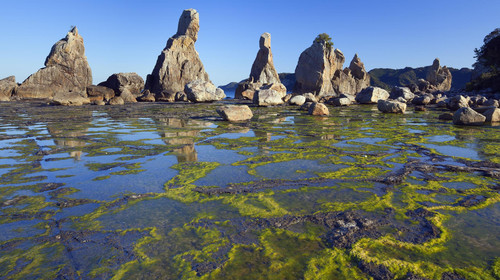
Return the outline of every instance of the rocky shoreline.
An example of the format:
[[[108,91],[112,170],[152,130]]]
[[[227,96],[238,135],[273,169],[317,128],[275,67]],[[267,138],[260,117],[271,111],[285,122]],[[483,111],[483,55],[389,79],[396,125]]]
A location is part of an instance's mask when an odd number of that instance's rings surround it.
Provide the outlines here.
[[[414,106],[414,111],[423,111],[433,107],[448,108],[454,114],[442,114],[441,120],[452,120],[455,125],[477,125],[500,122],[500,94],[487,90],[471,92],[451,91],[452,77],[450,70],[445,66],[441,67],[439,59],[435,59],[425,78],[404,87],[395,87],[389,92],[384,89],[370,86],[370,76],[357,54],[353,57],[348,67],[342,68],[346,58],[339,49],[334,49],[330,37],[326,34],[320,34],[300,56],[295,71],[295,83],[293,89],[287,89],[281,80],[274,66],[271,48],[271,34],[263,33],[259,40],[259,49],[248,78],[237,85],[235,99],[251,100],[256,106],[269,106],[286,105],[299,106],[310,114],[324,116],[331,114],[327,106],[348,106],[354,104],[376,104],[379,111],[386,113],[404,113],[409,106]],[[85,46],[77,28],[73,27],[64,38],[55,43],[45,61],[45,66],[21,83],[16,83],[14,75],[0,80],[0,101],[19,101],[42,100],[54,105],[80,106],[85,104],[100,105],[122,105],[126,103],[147,102],[212,102],[226,99],[224,91],[212,83],[195,48],[199,29],[199,13],[193,9],[184,10],[179,20],[177,33],[169,39],[166,46],[158,57],[155,67],[145,81],[137,73],[116,73],[97,85],[92,85],[92,72],[85,55]],[[251,118],[251,110],[247,107],[240,108],[233,106],[217,110],[223,118],[230,121],[245,121]],[[230,112],[246,112],[241,116]]]

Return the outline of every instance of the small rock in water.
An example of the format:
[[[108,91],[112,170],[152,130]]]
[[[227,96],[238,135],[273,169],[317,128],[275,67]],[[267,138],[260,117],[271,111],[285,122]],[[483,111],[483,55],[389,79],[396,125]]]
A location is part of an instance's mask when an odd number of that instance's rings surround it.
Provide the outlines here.
[[[226,105],[220,107],[216,109],[217,112],[224,120],[237,122],[238,121],[246,121],[252,118],[253,114],[250,108],[246,105],[240,105],[242,106],[234,105]]]
[[[492,108],[494,109],[490,109],[484,113],[484,115],[486,118],[486,122],[500,122],[500,109],[496,108]]]
[[[289,102],[292,105],[302,106],[306,101],[306,97],[301,95],[297,95],[297,96],[292,97]]]
[[[327,116],[329,115],[329,111],[327,107],[322,103],[311,103],[313,104],[309,107],[308,112],[309,115],[320,116]]]
[[[415,111],[426,111],[427,110],[425,106],[421,105],[417,106],[415,106]]]
[[[439,115],[438,119],[439,118],[441,120],[453,120],[453,114],[451,113],[446,113]]]
[[[379,100],[377,104],[377,106],[378,110],[384,113],[404,113],[407,105],[403,103],[397,101],[393,101]]]

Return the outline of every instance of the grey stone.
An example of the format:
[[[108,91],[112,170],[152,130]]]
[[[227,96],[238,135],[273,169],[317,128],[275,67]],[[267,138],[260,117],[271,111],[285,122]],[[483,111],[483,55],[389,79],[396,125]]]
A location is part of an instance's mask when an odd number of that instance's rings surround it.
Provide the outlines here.
[[[85,51],[83,39],[79,34],[75,26],[67,33],[66,37],[55,43],[45,61],[45,67],[28,77],[18,88],[15,95],[17,99],[52,99],[58,93],[64,95],[69,92],[76,92],[84,94],[88,85],[92,85],[92,72],[85,56]]]
[[[218,88],[209,81],[200,80],[196,80],[187,84],[184,91],[186,94],[189,101],[194,102],[209,102],[223,100],[226,96],[222,89]]]
[[[398,102],[396,101],[380,100],[377,102],[377,106],[378,110],[384,113],[404,113],[406,109],[407,105],[404,103]]]
[[[442,91],[449,91],[451,88],[452,79],[452,75],[448,68],[446,66],[442,67],[440,66],[440,62],[438,58],[436,58],[433,63],[427,74],[426,78],[429,83],[434,86],[437,90]]]
[[[385,90],[381,88],[375,87],[368,87],[360,92],[356,97],[356,101],[361,104],[375,104],[380,100],[387,100],[389,97],[389,93]]]
[[[486,118],[486,122],[500,122],[500,109],[496,108],[492,108],[484,113],[484,115]]]
[[[305,97],[301,95],[297,95],[297,96],[292,97],[289,102],[292,105],[302,106],[306,101],[306,99]]]
[[[15,76],[10,76],[1,80],[0,81],[0,101],[9,101],[11,100],[11,96],[15,94],[15,90],[16,91],[18,86],[15,80]]]
[[[473,126],[483,125],[486,120],[486,117],[468,107],[463,107],[456,111],[453,116],[453,123],[456,125],[475,125]]]
[[[142,95],[142,91],[144,87],[144,80],[138,74],[131,72],[133,73],[117,73],[113,74],[104,82],[99,83],[99,86],[102,86],[110,88],[114,90],[117,96],[121,96],[122,92],[126,90],[136,98]]]
[[[309,115],[320,116],[328,116],[329,114],[329,110],[327,106],[325,104],[321,103],[311,103],[313,104],[309,107],[308,112]]]
[[[405,102],[413,100],[415,97],[414,93],[407,87],[393,87],[390,93],[390,98],[393,99],[403,98],[405,101]]]

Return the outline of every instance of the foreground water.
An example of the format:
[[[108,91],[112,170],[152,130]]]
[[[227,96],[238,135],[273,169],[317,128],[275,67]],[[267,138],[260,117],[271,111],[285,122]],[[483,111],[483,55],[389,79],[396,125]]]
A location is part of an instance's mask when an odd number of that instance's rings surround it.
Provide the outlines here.
[[[76,108],[0,103],[0,279],[7,279],[249,279],[373,279],[496,279],[500,278],[500,134],[497,126],[459,127],[438,120],[439,111],[411,112],[404,115],[380,114],[372,105],[331,109],[332,116],[324,118],[308,116],[294,107],[252,108],[255,116],[250,123],[233,124],[220,120],[215,113],[216,104],[139,104],[128,106],[84,107]]]

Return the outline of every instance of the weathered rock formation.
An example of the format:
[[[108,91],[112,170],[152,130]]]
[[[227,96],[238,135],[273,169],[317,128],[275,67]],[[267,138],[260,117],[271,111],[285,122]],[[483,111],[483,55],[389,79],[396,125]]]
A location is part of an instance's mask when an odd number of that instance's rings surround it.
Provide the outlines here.
[[[437,88],[437,90],[442,91],[449,91],[451,88],[452,81],[452,77],[451,73],[447,67],[446,66],[442,67],[440,66],[440,62],[438,58],[436,58],[433,63],[427,75],[426,79],[429,83]]]
[[[156,95],[165,96],[175,96],[176,93],[184,91],[186,85],[191,82],[198,80],[210,83],[209,77],[205,70],[198,53],[195,49],[195,44],[199,29],[199,13],[193,9],[184,10],[179,20],[178,29],[176,34],[168,40],[166,47],[158,57],[156,64],[152,72],[147,78],[145,88]]]
[[[311,46],[301,53],[295,70],[296,82],[294,92],[302,94],[303,93],[311,92],[318,96],[334,95],[334,90],[331,81],[336,71],[342,69],[342,64],[345,59],[343,54],[337,50],[334,51],[333,47],[322,41],[315,40]]]
[[[184,91],[187,95],[188,100],[192,102],[208,102],[212,101],[221,100],[226,97],[222,89],[218,88],[209,81],[200,80],[196,80],[191,82],[186,85]]]
[[[79,34],[77,28],[73,27],[67,34],[67,36],[55,43],[45,61],[45,67],[28,77],[18,88],[15,97],[19,99],[27,99],[31,98],[44,99],[52,99],[58,93],[65,93],[69,92],[86,93],[86,87],[92,84],[92,72],[85,55],[85,51],[83,39]]]
[[[257,54],[256,58],[252,66],[249,81],[252,82],[256,82],[264,84],[281,83],[277,72],[274,66],[273,60],[273,56],[271,50],[271,33],[265,33],[261,35],[259,42],[259,50]]]
[[[334,75],[332,82],[333,88],[337,94],[343,93],[348,94],[357,94],[362,90],[370,85],[370,78],[369,74],[365,71],[364,65],[359,58],[356,53],[351,62],[349,67],[342,70],[337,70]]]
[[[239,83],[235,93],[235,99],[246,99],[253,100],[254,94],[262,87],[271,84],[276,84],[281,83],[279,76],[274,66],[271,48],[271,36],[268,32],[261,35],[259,42],[259,50],[252,66],[249,79]]]
[[[337,49],[334,50],[332,46],[321,40],[315,40],[312,45],[301,54],[295,71],[296,81],[294,92],[299,93],[311,92],[318,96],[338,96],[342,93],[354,95],[370,85],[370,78],[357,54],[353,58],[349,67],[342,70],[343,64],[345,61],[345,57],[341,51]]]
[[[100,86],[92,85],[87,87],[87,95],[90,100],[92,103],[99,102],[104,101],[102,102],[107,102],[114,97],[115,97],[115,91],[112,89],[104,86]]]
[[[10,101],[12,95],[14,95],[16,91],[18,86],[15,80],[15,76],[10,76],[1,80],[0,81],[0,101]]]
[[[253,103],[259,106],[270,106],[279,105],[284,103],[283,99],[286,94],[286,89],[284,85],[280,83],[272,84],[262,86],[259,90],[255,92],[253,99]]]

